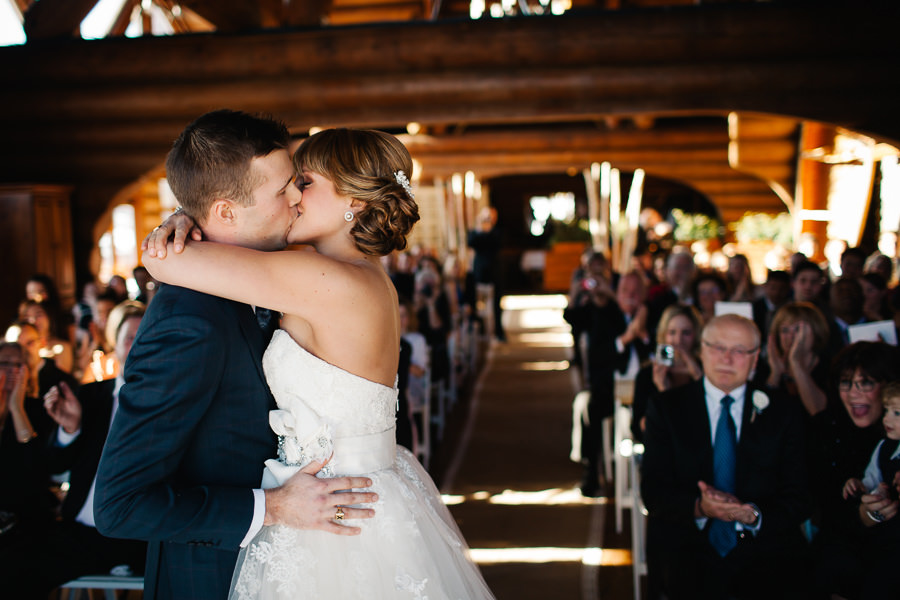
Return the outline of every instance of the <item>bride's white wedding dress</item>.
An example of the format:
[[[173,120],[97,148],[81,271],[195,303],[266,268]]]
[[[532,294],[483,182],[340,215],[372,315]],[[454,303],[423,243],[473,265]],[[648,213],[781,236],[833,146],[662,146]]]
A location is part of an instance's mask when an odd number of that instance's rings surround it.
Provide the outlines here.
[[[266,461],[262,487],[276,487],[311,460],[333,457],[320,476],[360,475],[370,477],[379,496],[375,518],[345,521],[363,529],[359,536],[341,536],[321,531],[297,530],[282,526],[264,527],[238,557],[230,599],[314,599],[318,600],[387,599],[457,600],[493,597],[475,564],[468,558],[468,548],[431,478],[408,450],[396,446],[394,428],[398,391],[349,373],[310,354],[300,346],[283,330],[277,330],[263,357],[265,375],[279,408],[270,415],[271,428],[279,435],[278,459]]]

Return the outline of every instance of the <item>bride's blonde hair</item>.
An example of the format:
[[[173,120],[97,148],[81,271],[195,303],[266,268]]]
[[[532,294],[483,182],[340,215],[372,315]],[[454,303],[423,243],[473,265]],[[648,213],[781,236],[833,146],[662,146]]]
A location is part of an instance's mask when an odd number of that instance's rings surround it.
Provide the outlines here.
[[[413,226],[419,219],[419,213],[408,183],[404,187],[403,180],[412,174],[412,160],[407,149],[396,137],[381,131],[338,128],[321,131],[304,140],[294,155],[294,164],[297,171],[307,170],[319,174],[332,182],[338,194],[356,199],[365,205],[357,212],[351,234],[358,249],[369,255],[383,256],[407,247],[407,237]]]

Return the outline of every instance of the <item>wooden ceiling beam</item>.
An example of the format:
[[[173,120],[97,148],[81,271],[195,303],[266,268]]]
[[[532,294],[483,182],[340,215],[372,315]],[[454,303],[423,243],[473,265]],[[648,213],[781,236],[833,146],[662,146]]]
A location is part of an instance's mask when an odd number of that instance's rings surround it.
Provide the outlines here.
[[[24,17],[23,27],[28,42],[58,38],[74,38],[79,36],[79,30],[81,22],[95,6],[98,0],[42,0],[32,3],[23,13]]]
[[[284,14],[283,25],[288,26],[318,26],[323,24],[328,10],[332,4],[332,0],[290,0],[283,6]]]
[[[186,6],[216,26],[217,31],[225,33],[242,32],[257,30],[263,26],[262,12],[259,3],[255,0],[181,0],[182,4]]]

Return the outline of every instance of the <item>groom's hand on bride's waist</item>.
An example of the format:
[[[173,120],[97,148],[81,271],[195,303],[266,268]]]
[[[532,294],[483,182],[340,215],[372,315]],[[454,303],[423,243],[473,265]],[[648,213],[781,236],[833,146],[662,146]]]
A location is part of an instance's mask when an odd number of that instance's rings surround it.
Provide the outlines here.
[[[371,518],[375,516],[375,510],[368,508],[355,508],[354,506],[375,503],[379,497],[375,493],[351,491],[370,487],[373,481],[366,477],[350,477],[318,478],[314,475],[324,466],[325,462],[313,462],[294,475],[281,487],[265,490],[266,513],[263,525],[283,525],[300,529],[317,529],[341,535],[356,535],[361,532],[361,528],[343,524],[344,520]]]

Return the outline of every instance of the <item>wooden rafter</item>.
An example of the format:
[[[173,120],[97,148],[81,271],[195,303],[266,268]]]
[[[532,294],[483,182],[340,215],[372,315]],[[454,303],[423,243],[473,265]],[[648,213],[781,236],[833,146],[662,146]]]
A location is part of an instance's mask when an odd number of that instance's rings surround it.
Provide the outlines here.
[[[182,0],[181,4],[189,8],[213,24],[219,32],[237,32],[255,30],[262,27],[262,15],[260,3],[255,0]]]
[[[318,26],[324,23],[332,2],[331,0],[290,0],[283,6],[283,25],[290,26]]]
[[[24,29],[28,41],[65,37],[77,37],[80,23],[95,6],[98,0],[42,0],[30,4],[24,12]]]

